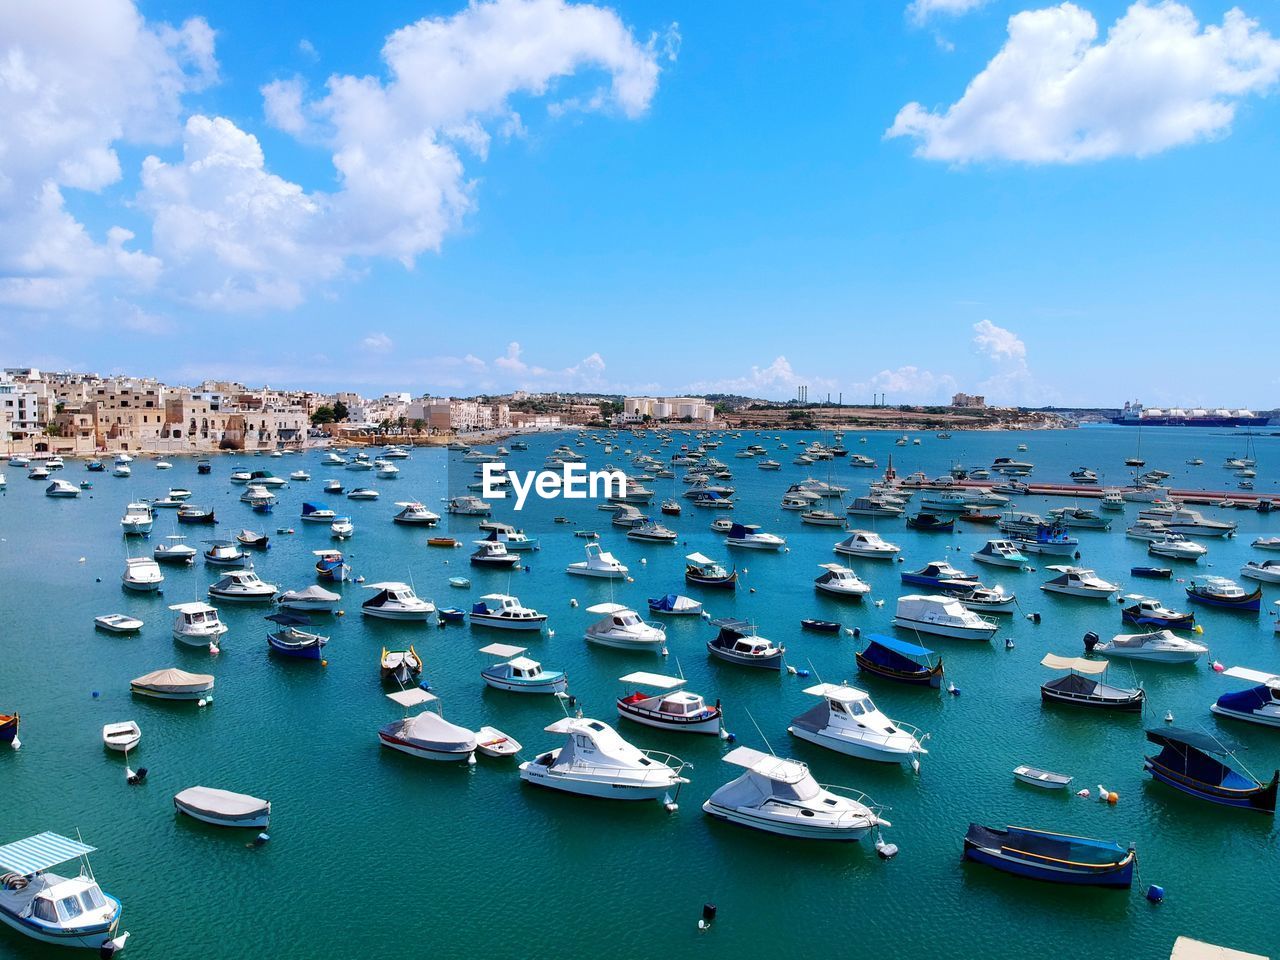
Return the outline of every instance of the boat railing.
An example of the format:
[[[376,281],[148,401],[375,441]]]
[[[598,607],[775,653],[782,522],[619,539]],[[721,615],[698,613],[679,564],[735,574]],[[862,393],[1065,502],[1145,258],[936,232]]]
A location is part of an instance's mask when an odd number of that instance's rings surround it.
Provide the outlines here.
[[[892,809],[890,806],[879,804],[865,793],[854,788],[832,784],[820,783],[819,786],[823,789],[838,796],[858,802],[869,809],[879,817]],[[861,815],[854,813],[849,813],[841,816],[856,817]]]
[[[914,737],[918,742],[922,744],[931,737],[931,734],[925,732],[918,727],[909,723],[897,721],[893,721],[893,726],[900,731],[908,733]]]
[[[641,753],[649,759],[667,766],[678,775],[687,767],[692,770],[693,765],[672,754],[662,751],[647,749],[641,749]]]

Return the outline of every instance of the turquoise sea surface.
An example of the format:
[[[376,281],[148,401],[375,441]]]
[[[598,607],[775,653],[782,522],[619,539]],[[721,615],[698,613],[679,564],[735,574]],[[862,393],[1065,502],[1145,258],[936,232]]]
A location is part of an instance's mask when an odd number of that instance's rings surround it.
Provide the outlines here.
[[[392,524],[396,500],[418,499],[443,515],[443,497],[474,469],[454,451],[415,449],[394,481],[323,465],[320,452],[278,458],[218,455],[207,477],[186,457],[165,472],[139,457],[128,480],[88,471],[76,460],[57,477],[94,484],[76,500],[49,499],[21,468],[0,464],[9,484],[0,497],[0,711],[21,713],[21,751],[0,750],[0,843],[49,829],[85,838],[101,885],[123,901],[128,957],[238,958],[558,957],[638,956],[767,958],[825,953],[885,958],[1071,956],[1165,958],[1180,934],[1266,955],[1280,953],[1280,876],[1275,819],[1196,801],[1145,776],[1143,727],[1176,723],[1228,738],[1263,781],[1280,765],[1280,731],[1213,717],[1207,708],[1222,693],[1245,686],[1209,668],[1115,664],[1110,680],[1147,689],[1147,712],[1128,716],[1042,706],[1043,654],[1083,655],[1082,635],[1124,633],[1118,605],[1042,593],[1052,558],[1033,557],[1034,572],[983,567],[968,558],[998,531],[959,523],[954,536],[912,532],[900,520],[849,518],[902,546],[903,563],[835,557],[839,529],[807,527],[778,505],[786,485],[810,475],[863,492],[892,456],[898,475],[989,465],[996,455],[1033,460],[1035,481],[1063,481],[1080,465],[1099,471],[1103,485],[1127,482],[1138,434],[1110,427],[1055,432],[920,434],[920,446],[895,447],[896,433],[846,433],[846,447],[877,459],[879,470],[857,470],[841,459],[802,468],[791,461],[815,433],[743,434],[712,453],[731,468],[738,504],[730,516],[789,538],[787,552],[730,551],[708,526],[721,512],[684,507],[677,546],[630,543],[591,502],[531,501],[521,516],[499,500],[494,514],[542,539],[523,571],[499,574],[467,566],[477,521],[446,517],[438,532],[463,539],[465,549],[428,549],[425,529]],[[406,580],[439,605],[465,607],[485,592],[510,592],[550,616],[551,635],[508,634],[459,624],[396,624],[360,616],[361,584],[342,585],[344,616],[320,618],[328,666],[268,654],[264,606],[218,604],[229,629],[218,656],[174,643],[168,605],[203,597],[218,569],[166,567],[162,596],[122,591],[123,561],[171,534],[230,537],[245,527],[271,533],[270,551],[253,556],[258,574],[286,590],[315,584],[313,550],[334,545],[327,525],[299,522],[302,501],[322,501],[353,518],[357,533],[341,547],[366,581]],[[401,714],[378,676],[380,649],[415,644],[447,719],[472,728],[490,723],[519,739],[526,759],[559,743],[542,729],[564,714],[558,700],[489,690],[478,673],[495,659],[477,651],[494,640],[525,645],[546,667],[565,670],[583,712],[613,725],[635,745],[671,752],[694,765],[675,814],[656,803],[613,803],[540,790],[519,781],[514,761],[435,764],[381,748],[375,731]],[[808,763],[819,782],[856,787],[886,807],[897,858],[882,862],[871,844],[825,844],[781,838],[710,820],[699,806],[738,771],[719,760],[732,746],[716,737],[664,733],[617,719],[618,676],[636,670],[676,673],[677,663],[693,690],[720,701],[737,744],[772,750]],[[645,598],[670,592],[697,596],[713,615],[751,618],[799,669],[868,689],[885,713],[930,733],[920,771],[848,758],[788,736],[787,723],[816,702],[802,692],[815,678],[748,670],[708,659],[704,644],[716,629],[698,618],[668,618],[668,658],[600,649],[582,641],[590,604],[615,599],[646,613]],[[803,616],[889,634],[902,572],[938,558],[1017,592],[1021,608],[989,643],[926,637],[960,696],[859,676],[853,660],[860,639],[801,631]],[[1024,825],[1137,844],[1140,879],[1129,892],[1070,888],[1023,881],[960,860],[968,822]],[[1130,503],[1108,532],[1079,530],[1081,563],[1124,587],[1186,610],[1182,579],[1201,571],[1236,577],[1256,535],[1280,535],[1280,514],[1202,508],[1241,525],[1234,539],[1205,541],[1210,554],[1198,564],[1147,557],[1146,544],[1123,536],[1140,507]],[[1140,453],[1178,488],[1234,489],[1223,458],[1244,453],[1246,439],[1227,430],[1144,430]],[[1280,586],[1266,585],[1260,616],[1195,607],[1212,660],[1280,672],[1280,638],[1272,630]],[[175,815],[172,795],[196,783],[271,799],[270,842]],[[174,485],[217,511],[219,527],[177,526],[173,511],[160,510],[150,540],[122,538],[118,521],[130,499],[162,497]],[[215,702],[207,708],[131,697],[129,679],[168,666],[216,675]],[[273,515],[253,514],[228,478],[236,466],[313,475],[280,490]],[[574,529],[596,529],[635,580],[611,585],[564,574],[584,551]],[[734,594],[686,587],[683,556],[695,550],[738,565],[742,587]],[[669,457],[694,436],[676,431],[673,445],[622,433],[612,454],[588,438],[579,449],[594,467],[631,465],[624,449]],[[819,563],[844,561],[873,586],[867,602],[850,604],[814,592]],[[126,785],[123,758],[101,747],[101,725],[132,718],[144,733],[128,764],[150,769],[144,785]],[[1280,494],[1280,437],[1255,437],[1258,494]],[[1015,783],[1010,770],[1023,762],[1075,776],[1071,791],[1049,792]],[[573,433],[537,436],[507,460],[513,468],[534,469]],[[0,958],[66,956],[0,927]],[[145,620],[140,636],[96,632],[93,617],[115,611]],[[320,492],[326,478],[380,489],[380,501],[354,502]],[[767,473],[734,452],[760,442],[783,469]],[[1174,566],[1175,581],[1136,580],[1132,565]],[[1120,795],[1114,807],[1073,795],[1101,784]],[[1013,505],[1043,513],[1072,499],[1027,497]],[[678,479],[654,481],[655,502],[685,492]],[[712,929],[696,928],[705,901],[719,906]],[[1153,882],[1168,892],[1159,906],[1141,896]],[[451,576],[471,578],[468,591],[449,587]]]

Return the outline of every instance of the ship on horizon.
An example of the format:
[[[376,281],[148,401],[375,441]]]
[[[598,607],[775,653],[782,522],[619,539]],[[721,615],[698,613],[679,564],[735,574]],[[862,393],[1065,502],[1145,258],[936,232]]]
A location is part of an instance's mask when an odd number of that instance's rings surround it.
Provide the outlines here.
[[[1111,417],[1111,422],[1118,425],[1135,426],[1189,426],[1212,427],[1260,427],[1268,425],[1271,418],[1259,415],[1247,409],[1161,408],[1146,408],[1139,400],[1124,403],[1120,416]]]

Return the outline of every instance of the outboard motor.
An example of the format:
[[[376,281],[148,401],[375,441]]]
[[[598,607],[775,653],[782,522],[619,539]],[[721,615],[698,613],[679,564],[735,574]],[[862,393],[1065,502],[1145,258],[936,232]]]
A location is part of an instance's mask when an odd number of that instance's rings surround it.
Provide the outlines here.
[[[1084,634],[1083,641],[1086,654],[1092,653],[1094,649],[1099,642],[1099,637],[1096,632],[1090,631]]]

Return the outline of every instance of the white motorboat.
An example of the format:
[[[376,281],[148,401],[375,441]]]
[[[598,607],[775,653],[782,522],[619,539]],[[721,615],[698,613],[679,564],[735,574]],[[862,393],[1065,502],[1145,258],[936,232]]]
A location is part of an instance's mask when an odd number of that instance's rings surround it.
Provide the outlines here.
[[[137,592],[157,592],[164,580],[164,576],[157,562],[153,558],[137,557],[125,559],[126,567],[122,577],[122,583],[125,588]]]
[[[372,584],[364,584],[365,589],[378,591],[375,595],[361,604],[362,613],[367,616],[390,620],[425,621],[436,612],[436,605],[430,600],[419,598],[408,584],[400,582],[381,582]]]
[[[883,540],[876,532],[865,530],[852,530],[848,536],[833,547],[835,553],[843,555],[883,559],[889,559],[900,552],[900,546]]]
[[[277,499],[276,495],[266,487],[259,484],[249,484],[239,498],[239,501],[253,505],[274,503]]]
[[[1045,568],[1056,572],[1060,575],[1040,585],[1043,591],[1081,598],[1106,600],[1119,591],[1120,587],[1101,578],[1091,569],[1065,565],[1050,565]]]
[[[566,717],[546,727],[547,732],[565,737],[563,746],[545,752],[519,765],[521,779],[533,784],[571,793],[602,798],[625,800],[660,800],[690,781],[681,775],[686,763],[670,754],[640,749],[627,742],[609,725],[591,718]]]
[[[1096,653],[1104,656],[1173,664],[1194,663],[1208,652],[1208,648],[1202,644],[1178,637],[1169,630],[1165,629],[1145,633],[1115,635],[1110,642],[1097,642],[1097,634],[1090,633],[1085,635],[1085,653]]]
[[[207,589],[210,599],[228,602],[269,602],[278,591],[276,585],[263,582],[251,566],[245,569],[229,571]]]
[[[489,516],[491,512],[491,505],[477,497],[470,495],[452,497],[448,502],[447,513],[463,516]]]
[[[1256,549],[1280,551],[1280,536],[1272,536],[1270,537],[1257,537],[1250,545]]]
[[[852,569],[836,563],[827,563],[818,565],[825,571],[814,580],[815,589],[823,593],[849,599],[860,600],[870,592],[870,586],[856,575]]]
[[[747,747],[737,747],[723,757],[724,762],[743,768],[744,773],[716,790],[702,805],[704,812],[719,819],[771,833],[798,838],[853,841],[860,840],[874,829],[891,825],[865,795],[845,788],[818,784],[803,763],[766,754]]]
[[[172,631],[174,639],[187,645],[201,647],[212,645],[228,631],[228,627],[220,620],[217,609],[207,603],[197,601],[172,605],[168,608],[177,614],[174,621]]]
[[[346,459],[334,452],[331,451],[324,457],[322,462],[326,465],[335,465],[339,466],[344,465],[347,463]]]
[[[37,464],[29,468],[27,476],[28,480],[47,480],[50,476],[50,470],[45,466],[41,464]]]
[[[336,517],[330,525],[331,535],[338,539],[348,539],[354,535],[355,530],[354,525],[349,517]]]
[[[981,616],[968,609],[953,597],[930,595],[908,595],[899,598],[893,625],[920,633],[925,633],[955,638],[988,640],[999,628],[998,622]]]
[[[311,475],[306,470],[300,469],[289,473],[289,481],[305,482],[311,480]]]
[[[380,495],[378,491],[372,488],[358,487],[347,493],[347,499],[357,501],[370,501],[377,500]]]
[[[189,673],[176,668],[168,668],[155,671],[133,679],[130,683],[131,692],[139,695],[168,700],[198,700],[206,697],[214,688],[215,678],[211,675]]]
[[[1189,539],[1181,534],[1171,530],[1163,539],[1149,541],[1147,554],[1162,557],[1195,561],[1206,555],[1208,551],[1206,547]]]
[[[118,464],[113,467],[112,474],[114,477],[123,478],[131,477],[131,467],[126,464]]]
[[[341,494],[345,491],[342,482],[336,479],[330,479],[324,483],[323,491],[327,494]]]
[[[1017,606],[1016,594],[1006,591],[1002,586],[988,587],[979,584],[971,587],[952,590],[942,586],[946,593],[959,601],[966,608],[979,613],[1012,614]]]
[[[393,516],[393,522],[406,525],[432,526],[438,523],[440,519],[439,515],[426,508],[422,503],[415,501],[400,501],[395,504],[403,509]]]
[[[1049,511],[1050,516],[1062,522],[1066,527],[1074,529],[1087,529],[1110,530],[1111,520],[1083,507],[1073,506],[1055,508]]]
[[[674,677],[640,671],[622,676],[620,680],[630,691],[617,699],[617,709],[620,717],[648,726],[671,731],[719,735],[722,725],[722,714],[718,702],[710,707],[701,695],[682,689],[687,681],[682,677]]]
[[[673,530],[655,521],[647,520],[628,529],[626,536],[628,540],[640,542],[661,543],[675,543],[679,535]]]
[[[642,650],[660,652],[665,647],[666,633],[663,625],[643,620],[636,611],[618,603],[600,603],[587,608],[587,612],[602,617],[585,630],[584,639],[593,644],[627,650]]]
[[[565,572],[574,575],[610,579],[624,579],[629,575],[629,569],[608,552],[603,550],[599,542],[591,541],[584,545],[586,560],[568,564]]]
[[[95,617],[95,624],[96,628],[115,633],[130,633],[139,631],[144,625],[143,621],[123,614],[111,614]]]
[[[413,706],[435,704],[435,710],[427,709],[413,717],[406,717],[383,726],[378,730],[378,737],[383,746],[423,759],[439,761],[472,761],[477,744],[475,732],[444,720],[437,696],[418,687],[413,687],[387,694],[388,698],[408,709]]]
[[[145,535],[151,533],[154,517],[151,506],[144,502],[132,502],[127,505],[125,513],[120,521],[122,532],[126,535]]]
[[[208,546],[203,555],[205,563],[216,566],[239,566],[248,561],[248,555],[235,540],[203,540]]]
[[[989,565],[1016,568],[1028,565],[1029,560],[1018,548],[1017,544],[1011,541],[998,539],[988,541],[980,550],[971,554],[971,558],[978,562]]]
[[[1124,510],[1125,502],[1122,491],[1117,488],[1111,488],[1104,491],[1103,495],[1099,502],[1099,506],[1101,510],[1112,512],[1120,512]]]
[[[1266,583],[1280,583],[1280,561],[1267,559],[1263,561],[1249,560],[1240,570],[1240,577]]]
[[[232,472],[229,477],[229,482],[236,484],[245,484],[249,483],[253,476],[250,471],[240,469]]]
[[[271,806],[269,801],[247,795],[219,789],[200,786],[194,786],[179,792],[173,798],[175,810],[209,824],[228,827],[262,829],[269,825]]]
[[[482,648],[478,652],[507,659],[481,670],[481,676],[487,685],[496,689],[517,693],[550,694],[562,693],[568,688],[565,672],[545,670],[539,662],[523,655],[528,648],[499,643],[494,643]]]
[[[777,551],[786,545],[786,540],[774,534],[761,531],[759,525],[735,523],[730,529],[725,539],[726,546],[748,549]]]
[[[1173,531],[1190,536],[1215,537],[1233,536],[1238,526],[1235,522],[1206,519],[1199,511],[1187,507],[1175,499],[1166,504],[1159,504],[1143,510],[1139,514],[1139,518],[1157,520]]]
[[[112,956],[124,947],[130,934],[117,932],[122,909],[119,899],[101,890],[88,863],[88,856],[95,848],[51,832],[40,834],[0,846],[0,921],[31,939],[49,944],[98,950],[102,956]],[[81,860],[78,876],[66,877],[51,872],[52,868],[74,860]]]
[[[499,629],[539,632],[547,621],[547,615],[522,605],[518,597],[501,594],[489,594],[481,597],[472,607],[470,614],[470,621],[473,626],[482,626]]]
[[[903,514],[904,506],[900,503],[890,500],[883,496],[861,496],[855,498],[846,508],[846,514],[852,516],[889,517],[897,517]]]
[[[335,511],[322,503],[310,502],[304,502],[301,509],[300,521],[316,523],[332,523],[337,516]]]
[[[886,716],[876,707],[869,694],[852,686],[821,683],[803,690],[806,694],[821,698],[821,703],[792,721],[787,731],[797,737],[846,755],[874,761],[918,765],[918,757],[928,753],[922,743],[925,736],[917,728],[895,722]]]
[[[199,553],[196,549],[185,543],[186,537],[177,534],[166,536],[164,543],[157,544],[153,551],[153,559],[158,562],[181,563],[192,564]]]
[[[52,498],[78,498],[80,493],[79,488],[73,484],[59,478],[52,481],[45,490],[45,496]]]
[[[277,604],[282,608],[300,612],[333,612],[336,608],[336,604],[342,599],[341,594],[327,590],[317,585],[313,585],[300,590],[286,591],[277,598]]]
[[[393,463],[383,460],[379,460],[375,462],[375,476],[380,479],[391,480],[397,479],[400,472],[398,467]]]
[[[1130,526],[1126,530],[1126,537],[1130,539],[1154,541],[1158,541],[1166,539],[1172,531],[1161,521],[1139,518]]]
[[[509,735],[491,726],[481,726],[475,733],[477,752],[485,756],[497,759],[503,759],[517,756],[522,748],[521,743]]]

